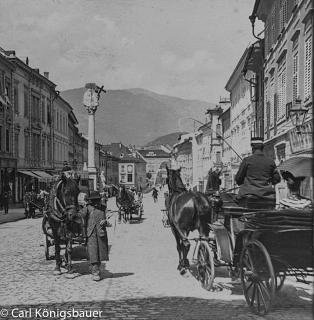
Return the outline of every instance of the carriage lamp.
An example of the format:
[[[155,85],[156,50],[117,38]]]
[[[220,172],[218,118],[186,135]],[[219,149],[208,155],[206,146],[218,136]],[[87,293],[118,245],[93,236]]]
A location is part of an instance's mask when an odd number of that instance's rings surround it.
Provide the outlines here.
[[[297,99],[299,100],[296,100],[296,104],[294,107],[289,110],[289,116],[291,120],[293,125],[296,129],[297,134],[301,134],[305,119],[308,112],[308,109],[302,106],[301,104],[301,100]]]

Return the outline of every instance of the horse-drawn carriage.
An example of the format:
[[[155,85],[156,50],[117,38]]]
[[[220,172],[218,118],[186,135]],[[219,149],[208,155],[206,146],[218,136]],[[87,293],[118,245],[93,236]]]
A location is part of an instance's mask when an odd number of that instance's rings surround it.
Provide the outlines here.
[[[42,216],[47,204],[48,193],[46,192],[42,192],[38,194],[37,195],[34,191],[30,191],[25,193],[23,201],[25,210],[24,214],[25,214],[26,218],[34,218],[36,214],[37,209]]]
[[[189,213],[189,207],[182,207],[181,213],[185,212],[185,222],[183,215],[178,216],[179,209],[175,214],[171,203],[166,212],[170,221],[163,225],[169,224],[176,238],[179,256],[179,264],[178,269],[182,272],[190,266],[186,256],[190,246],[189,239],[196,242],[193,254],[193,259],[196,265],[197,277],[205,289],[210,290],[213,286],[216,267],[225,266],[229,268],[231,275],[239,275],[241,280],[244,295],[248,304],[252,311],[260,315],[266,314],[270,309],[276,292],[283,286],[286,276],[295,275],[299,281],[305,281],[306,275],[314,276],[312,256],[313,252],[312,234],[313,230],[313,210],[284,209],[280,210],[274,210],[271,203],[267,204],[264,200],[254,198],[248,202],[246,206],[241,207],[234,203],[230,194],[219,194],[212,196],[206,201],[203,194],[184,191],[183,184],[177,171],[168,169],[168,174],[170,190],[180,190],[174,197],[189,197],[188,201],[194,201],[192,208]],[[189,231],[194,229],[199,229],[200,236],[192,239],[188,238]],[[209,222],[204,220],[206,210],[210,210]],[[243,224],[241,229],[235,230],[239,222]],[[175,225],[175,219],[181,221],[181,226]],[[198,220],[194,228],[193,219]],[[188,214],[192,217],[188,222]]]
[[[124,188],[120,188],[118,195],[116,197],[116,204],[118,208],[118,221],[124,220],[122,221],[127,222],[132,220],[135,215],[139,221],[142,219],[144,208],[143,210],[143,205],[142,200],[143,196],[140,192],[136,194],[129,190],[123,187]]]

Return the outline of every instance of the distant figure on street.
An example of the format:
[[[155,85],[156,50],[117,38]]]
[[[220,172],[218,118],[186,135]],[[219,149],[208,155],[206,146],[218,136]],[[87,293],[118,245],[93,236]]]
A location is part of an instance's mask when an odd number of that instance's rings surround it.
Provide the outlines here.
[[[205,192],[207,195],[211,195],[218,191],[220,191],[219,190],[221,183],[220,175],[221,173],[220,169],[218,167],[214,167],[212,170],[211,168],[208,174],[208,179]]]
[[[87,222],[87,230],[86,234],[87,238],[87,248],[89,259],[90,264],[92,269],[92,278],[95,282],[101,280],[100,275],[100,270],[101,262],[109,260],[108,240],[106,228],[107,223],[106,218],[106,214],[101,208],[101,197],[98,191],[91,191],[90,195],[86,198],[87,204],[82,210],[81,213]]]
[[[2,196],[1,194],[2,206],[4,210],[4,214],[8,214],[9,206],[9,195],[10,197],[9,191],[3,191]]]
[[[158,198],[158,190],[154,187],[152,192],[152,196],[154,200],[155,204],[157,202]]]
[[[243,159],[241,163],[238,171],[235,177],[235,181],[240,187],[237,199],[240,205],[247,202],[248,199],[256,198],[261,200],[261,204],[265,206],[267,204],[262,200],[267,200],[268,207],[275,207],[276,201],[276,193],[273,186],[281,181],[280,175],[273,160],[265,156],[263,151],[264,147],[262,138],[251,138],[252,155]]]

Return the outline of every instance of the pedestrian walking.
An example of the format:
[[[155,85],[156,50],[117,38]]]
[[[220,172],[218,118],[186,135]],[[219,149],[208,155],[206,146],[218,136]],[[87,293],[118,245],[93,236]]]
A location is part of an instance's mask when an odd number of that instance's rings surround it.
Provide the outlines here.
[[[2,205],[4,210],[4,214],[8,214],[9,206],[9,191],[4,191],[1,198],[2,198]]]
[[[92,271],[92,278],[95,282],[101,280],[100,274],[100,270],[101,262],[109,260],[108,251],[108,240],[106,228],[107,223],[106,218],[105,212],[101,208],[101,197],[99,191],[91,191],[90,195],[87,198],[87,204],[82,210],[82,215],[86,222],[87,221],[86,225],[87,231],[86,230],[87,242],[87,249],[90,263]]]

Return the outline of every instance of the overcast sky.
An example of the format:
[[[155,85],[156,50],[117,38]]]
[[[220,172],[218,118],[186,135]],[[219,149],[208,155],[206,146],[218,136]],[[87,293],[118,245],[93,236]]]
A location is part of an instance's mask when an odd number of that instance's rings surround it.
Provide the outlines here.
[[[95,82],[109,89],[119,89],[139,87],[151,90],[159,93],[191,99],[197,99],[216,103],[220,96],[226,96],[224,87],[235,66],[246,47],[254,41],[248,17],[252,11],[255,0],[0,0],[0,46],[6,49],[16,50],[16,54],[23,59],[28,55],[31,67],[40,68],[40,72],[49,71],[51,80],[57,84],[57,89],[62,90],[81,87],[87,82]]]

